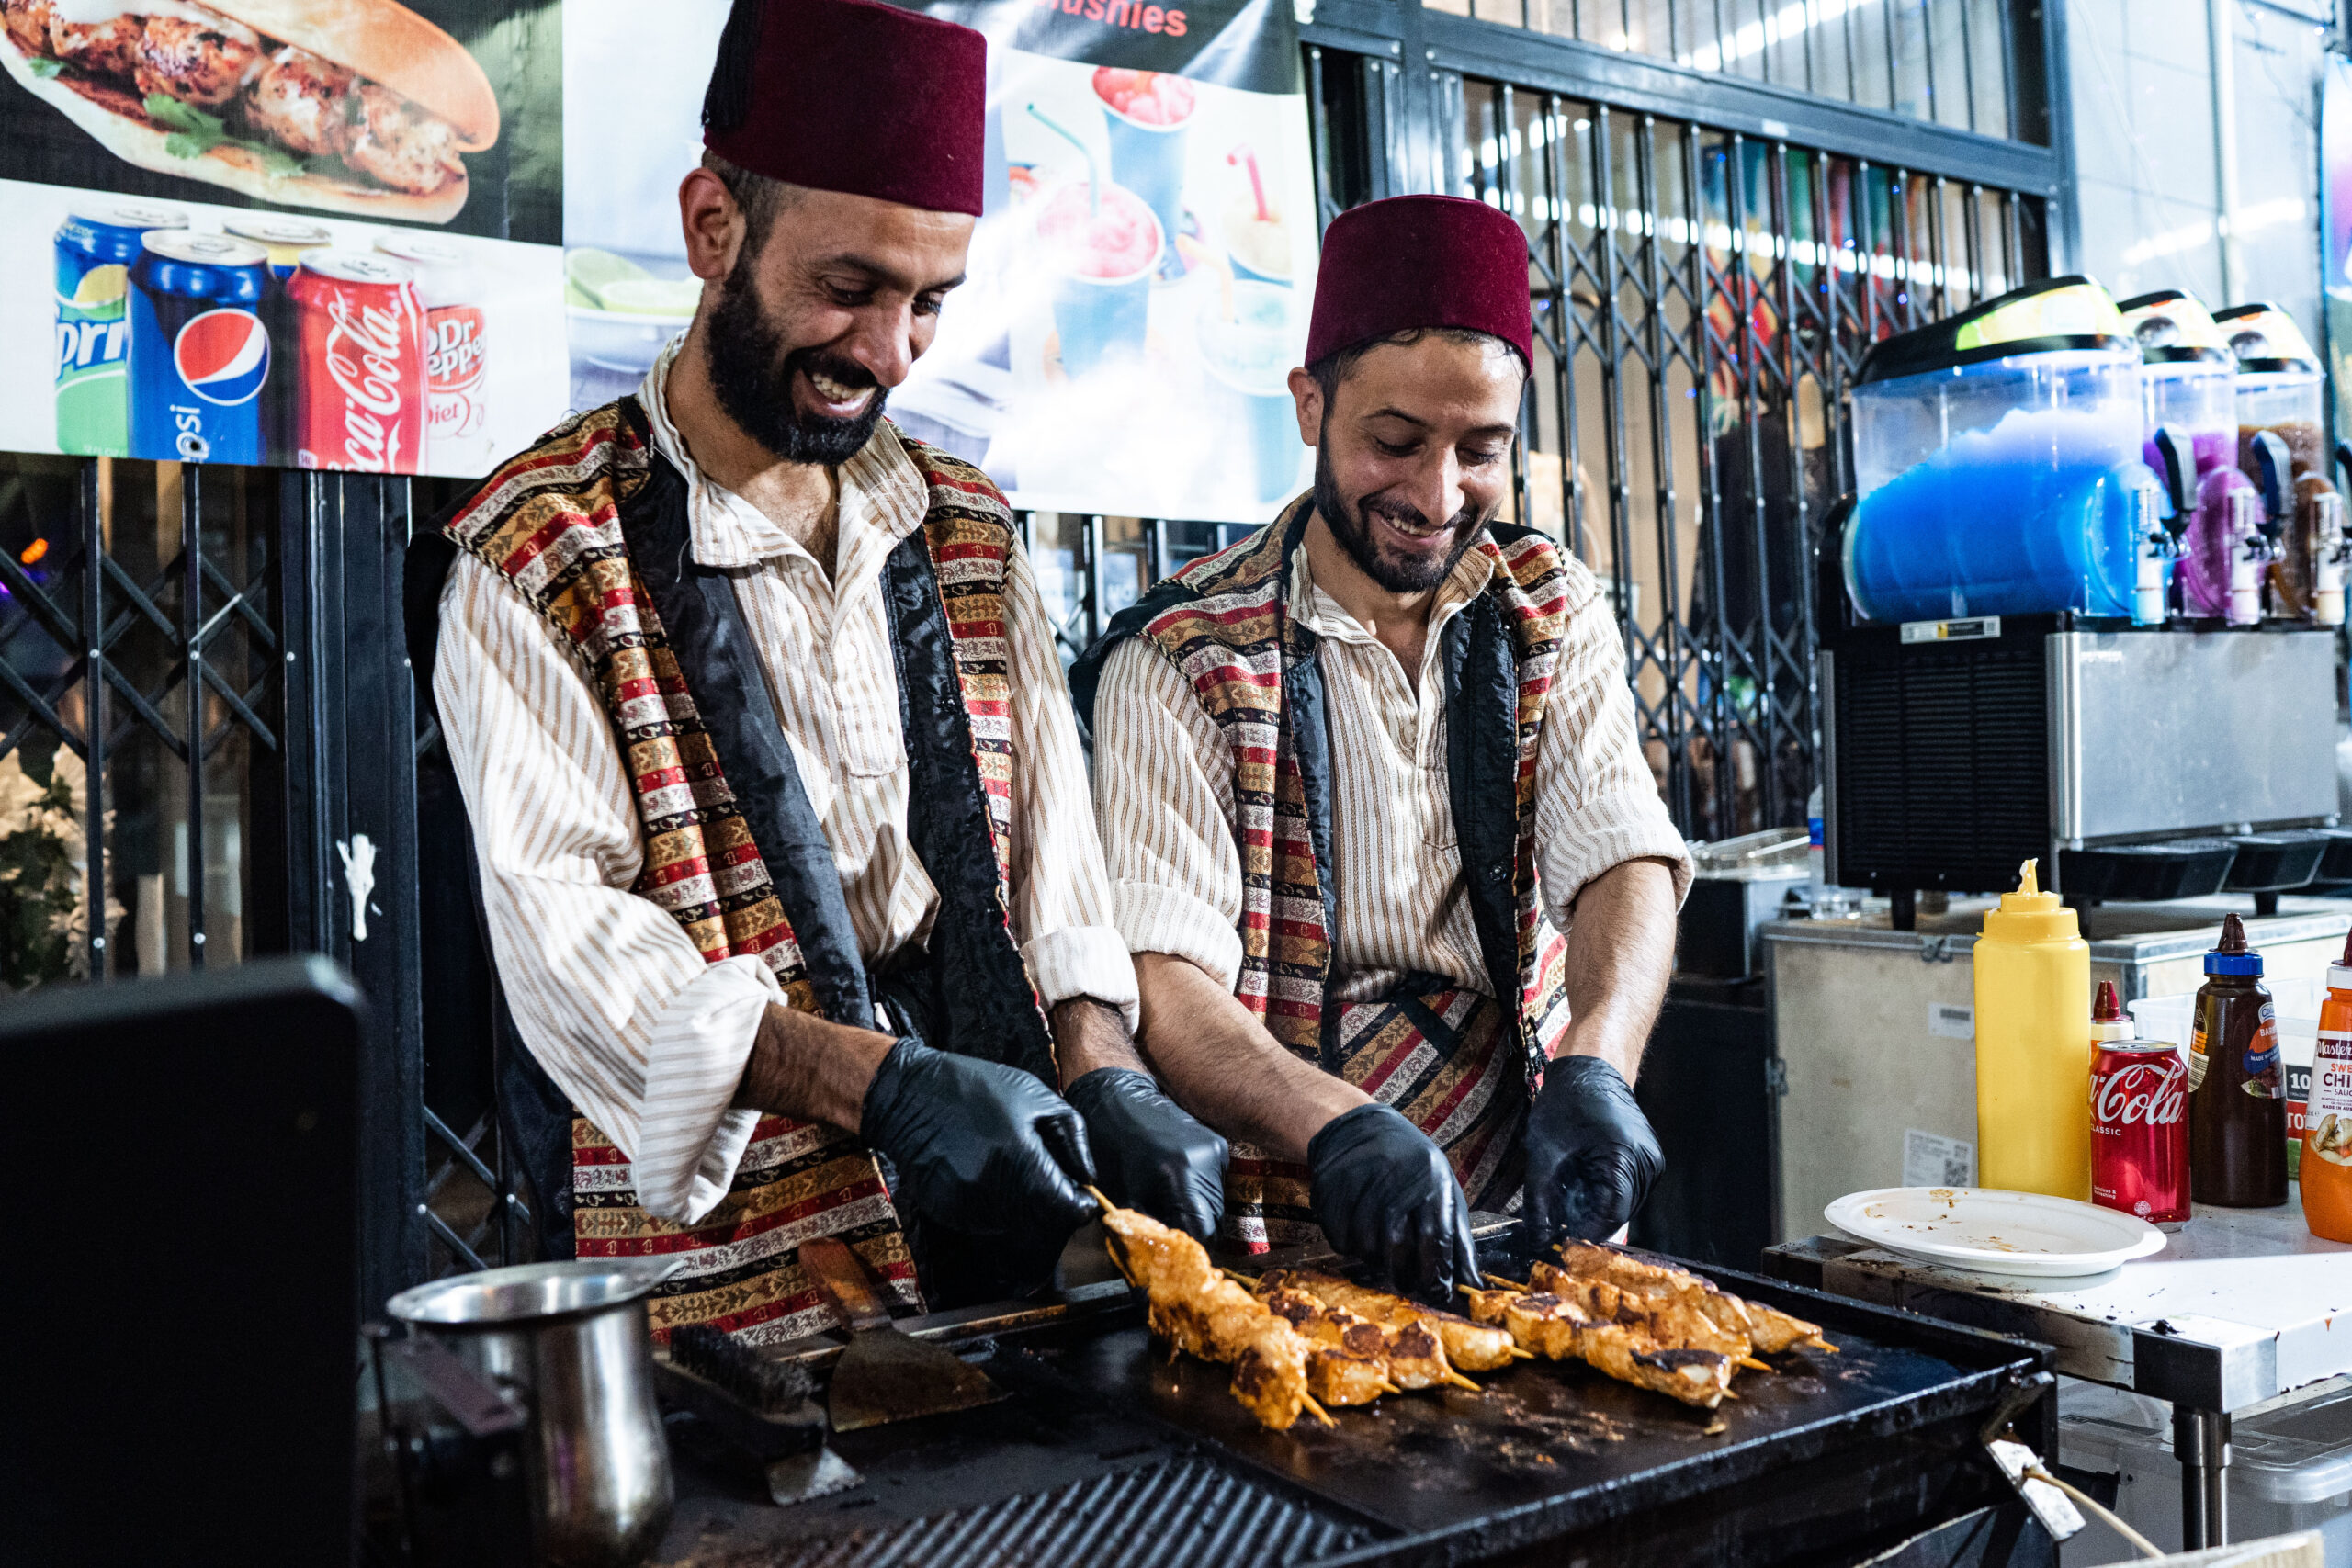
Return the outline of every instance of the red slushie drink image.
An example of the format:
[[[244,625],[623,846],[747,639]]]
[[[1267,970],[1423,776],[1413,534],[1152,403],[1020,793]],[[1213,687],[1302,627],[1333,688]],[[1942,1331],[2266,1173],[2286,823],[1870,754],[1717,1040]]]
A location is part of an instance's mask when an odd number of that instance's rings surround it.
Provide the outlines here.
[[[1082,181],[1064,187],[1046,202],[1037,221],[1037,233],[1061,276],[1055,291],[1054,309],[1064,370],[1073,378],[1087,375],[1114,354],[1142,355],[1148,323],[1151,276],[1162,250],[1162,232],[1155,214],[1136,195],[1114,185],[1104,187],[1098,210],[1090,186]]]
[[[1198,100],[1194,85],[1182,77],[1154,71],[1102,67],[1093,72],[1093,90],[1104,111],[1114,182],[1139,195],[1159,220],[1163,244],[1171,251],[1182,225],[1186,134]]]

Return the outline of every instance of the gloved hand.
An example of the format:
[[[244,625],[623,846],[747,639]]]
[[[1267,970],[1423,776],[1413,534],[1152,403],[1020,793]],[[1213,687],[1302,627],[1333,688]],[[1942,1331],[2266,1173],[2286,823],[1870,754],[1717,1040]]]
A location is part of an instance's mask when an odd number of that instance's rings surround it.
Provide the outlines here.
[[[1204,1242],[1213,1235],[1224,1207],[1223,1178],[1229,1153],[1228,1142],[1182,1110],[1159,1089],[1149,1075],[1131,1068],[1102,1067],[1083,1074],[1066,1088],[1066,1098],[1084,1118],[1092,1148],[1099,1149],[1103,1189],[1114,1201],[1144,1212]]]
[[[932,1223],[968,1237],[1005,1239],[1024,1253],[1034,1250],[1051,1259],[1074,1231],[1100,1211],[1080,1185],[1095,1180],[1083,1122],[1076,1111],[1033,1075],[1007,1066],[932,1049],[910,1038],[899,1039],[876,1070],[863,1101],[861,1136],[893,1163],[899,1174],[902,1198]]]
[[[1564,1235],[1600,1241],[1614,1234],[1639,1208],[1664,1164],[1663,1152],[1630,1087],[1615,1068],[1597,1056],[1571,1055],[1554,1059],[1546,1067],[1545,1083],[1532,1106],[1526,1128],[1526,1213],[1538,1247],[1548,1247]]]
[[[1442,1150],[1401,1114],[1386,1105],[1371,1104],[1350,1111],[1328,1122],[1314,1137],[1307,1149],[1314,1213],[1333,1249],[1374,1264],[1400,1290],[1433,1301],[1451,1302],[1456,1284],[1476,1284],[1478,1276],[1468,1202]]]

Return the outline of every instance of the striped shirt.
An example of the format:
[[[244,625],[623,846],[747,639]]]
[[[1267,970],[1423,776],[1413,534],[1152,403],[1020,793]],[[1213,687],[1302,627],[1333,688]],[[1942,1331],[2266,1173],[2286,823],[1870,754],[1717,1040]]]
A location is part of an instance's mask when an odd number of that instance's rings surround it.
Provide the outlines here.
[[[476,839],[493,957],[521,1037],[577,1109],[630,1157],[641,1205],[657,1217],[693,1224],[719,1201],[749,1143],[756,1113],[730,1108],[764,1008],[783,996],[756,955],[707,964],[672,916],[630,890],[643,865],[637,811],[610,718],[588,672],[514,591],[478,561],[460,554],[443,590],[435,693]],[[908,837],[908,775],[895,662],[882,601],[881,569],[891,549],[922,524],[928,491],[890,424],[838,470],[837,552],[831,575],[787,531],[698,470],[669,416],[662,395],[674,343],[639,389],[656,448],[687,481],[691,548],[698,563],[729,570],[806,794],[832,851],[860,953],[876,969],[923,949],[939,898]],[[1132,1028],[1136,997],[1131,962],[1116,930],[1067,687],[1031,566],[1017,548],[1009,562],[1004,592],[1012,705],[1012,923],[1034,981],[1047,1005],[1083,995],[1123,1009]]]
[[[1485,588],[1495,565],[1484,552],[1467,552],[1435,594],[1420,671],[1410,682],[1400,660],[1313,581],[1306,549],[1297,550],[1288,593],[1303,626],[1317,634],[1331,747],[1331,848],[1338,921],[1330,995],[1340,1002],[1387,996],[1407,975],[1430,975],[1489,994],[1455,836],[1448,775],[1441,639],[1444,626]],[[1182,672],[1147,640],[1130,639],[1108,659],[1095,706],[1095,782],[1102,842],[1114,881],[1117,925],[1132,949],[1188,957],[1230,987],[1239,970],[1243,870],[1232,830],[1234,764],[1228,744]],[[1549,917],[1564,931],[1577,893],[1594,877],[1628,860],[1655,856],[1673,863],[1678,899],[1688,887],[1690,863],[1658,795],[1639,745],[1619,636],[1596,580],[1573,558],[1565,559],[1568,609],[1537,759],[1537,860]]]

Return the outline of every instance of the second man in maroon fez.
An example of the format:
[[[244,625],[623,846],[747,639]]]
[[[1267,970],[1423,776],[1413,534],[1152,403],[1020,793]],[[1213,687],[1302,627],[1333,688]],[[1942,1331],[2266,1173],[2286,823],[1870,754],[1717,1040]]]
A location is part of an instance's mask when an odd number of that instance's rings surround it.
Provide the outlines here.
[[[731,52],[748,64],[749,78],[738,85],[744,113],[733,125],[706,124],[708,150],[744,170],[799,186],[861,196],[926,209],[979,216],[982,210],[987,43],[982,33],[874,0],[737,0],[727,30],[753,29],[756,42]],[[722,71],[731,51],[722,43]]]
[[[1305,362],[1311,366],[1349,348],[1411,329],[1453,328],[1483,332],[1513,346],[1524,365],[1532,363],[1532,337],[1528,246],[1523,232],[1511,218],[1484,203],[1441,196],[1408,196],[1368,203],[1343,213],[1330,223],[1324,237]]]

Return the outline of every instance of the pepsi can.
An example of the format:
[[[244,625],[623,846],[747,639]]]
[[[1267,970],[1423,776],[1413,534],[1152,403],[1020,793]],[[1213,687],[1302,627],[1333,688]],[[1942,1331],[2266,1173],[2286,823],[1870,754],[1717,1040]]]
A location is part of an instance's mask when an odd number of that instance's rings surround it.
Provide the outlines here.
[[[158,230],[141,237],[141,254],[131,269],[129,435],[133,457],[256,465],[264,460],[262,393],[273,367],[269,333],[260,313],[268,279],[267,251],[260,244],[223,235]]]
[[[129,456],[127,355],[129,333],[128,271],[139,256],[143,233],[187,228],[187,215],[177,208],[127,202],[95,201],[71,209],[55,235],[56,364],[54,406],[59,450],[74,455]]]

